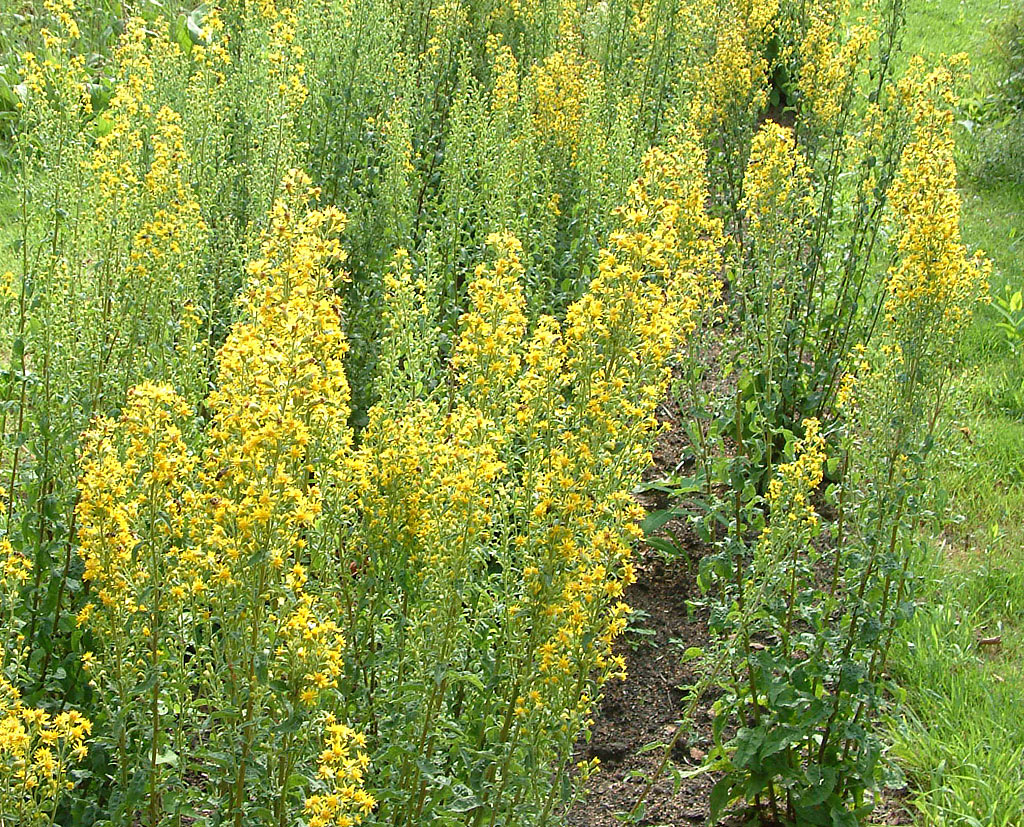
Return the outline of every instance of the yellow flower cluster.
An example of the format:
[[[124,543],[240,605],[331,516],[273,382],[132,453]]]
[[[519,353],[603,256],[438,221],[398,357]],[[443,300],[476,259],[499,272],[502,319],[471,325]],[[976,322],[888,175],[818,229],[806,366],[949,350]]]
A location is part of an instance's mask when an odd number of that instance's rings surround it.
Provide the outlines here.
[[[861,397],[863,380],[871,374],[871,364],[867,356],[867,347],[862,343],[858,343],[848,358],[849,369],[842,375],[837,389],[835,406],[837,413],[843,416],[855,416]]]
[[[14,88],[17,95],[16,104],[21,118],[52,142],[57,137],[51,132],[56,122],[79,123],[86,121],[92,114],[91,86],[92,76],[87,68],[85,55],[74,54],[74,46],[81,34],[74,16],[74,4],[69,0],[46,0],[44,7],[57,23],[60,33],[43,26],[40,32],[44,47],[42,54],[26,51],[21,53],[18,74],[20,81]]]
[[[913,132],[901,158],[899,171],[890,196],[897,232],[898,263],[890,269],[885,314],[899,342],[907,342],[934,336],[947,340],[968,323],[975,305],[987,291],[990,264],[981,253],[969,258],[962,241],[960,227],[961,201],[957,188],[953,138],[954,72],[964,61],[955,59],[950,66],[926,72],[922,61],[917,57],[899,86],[899,94],[912,116]]]
[[[529,26],[535,25],[542,11],[542,5],[540,0],[512,0],[505,4],[496,4],[490,13],[490,20],[494,23],[501,22],[507,24],[515,24]]]
[[[20,631],[22,624],[19,618],[19,599],[21,589],[30,576],[33,567],[32,562],[26,555],[15,549],[7,537],[2,537],[0,541],[0,621],[8,639],[0,659],[0,675],[5,674],[15,678],[23,674],[25,651],[25,635]],[[5,505],[6,495],[0,488],[0,505]]]
[[[672,335],[680,341],[693,331],[703,314],[716,309],[721,288],[719,276],[725,239],[721,222],[707,215],[708,188],[705,175],[706,155],[694,133],[683,133],[669,139],[665,146],[651,148],[641,161],[641,174],[630,187],[626,204],[616,212],[620,227],[611,233],[607,250],[603,255],[604,272],[609,276],[627,267],[631,272],[629,279],[639,286],[652,281],[661,283],[666,291],[667,309],[675,316]],[[659,349],[662,358],[676,346],[677,342],[666,342]]]
[[[495,254],[494,264],[479,264],[467,291],[471,309],[459,319],[462,330],[452,363],[466,392],[484,414],[500,422],[503,418],[502,405],[521,370],[520,350],[526,335],[525,297],[521,284],[524,269],[521,262],[522,248],[519,240],[509,234],[492,234],[486,241]]]
[[[53,715],[27,706],[21,701],[18,690],[0,676],[0,812],[14,824],[27,827],[52,823],[52,815],[61,797],[74,786],[68,775],[72,765],[85,759],[88,752],[86,742],[91,732],[91,722],[74,710]]]
[[[649,463],[648,443],[658,426],[653,412],[666,391],[668,357],[697,323],[698,316],[717,300],[717,268],[720,261],[721,227],[704,212],[703,155],[692,140],[676,139],[666,148],[649,151],[626,205],[619,212],[620,226],[599,258],[599,270],[583,296],[568,309],[564,326],[547,317],[540,320],[525,350],[515,417],[525,448],[523,493],[515,497],[525,512],[517,540],[526,591],[521,611],[546,637],[538,649],[540,684],[531,707],[575,709],[584,721],[593,699],[588,695],[573,698],[565,677],[598,669],[598,685],[623,669],[621,660],[611,655],[611,643],[624,627],[627,608],[618,598],[633,579],[630,545],[637,535],[639,512],[629,496],[638,472]],[[526,711],[525,695],[518,707]]]
[[[766,498],[772,510],[771,520],[765,534],[775,532],[781,521],[805,527],[817,526],[818,515],[811,500],[811,495],[822,483],[826,458],[825,443],[818,419],[806,419],[803,423],[805,431],[803,439],[796,441],[794,449],[795,460],[780,465],[776,475],[770,482]]]
[[[177,273],[184,270],[189,262],[187,255],[204,241],[206,228],[200,209],[188,183],[187,157],[180,115],[165,105],[155,114],[155,130],[150,140],[152,161],[142,180],[142,198],[147,204],[146,217],[133,239],[129,258],[128,275],[137,281],[136,286],[155,280],[169,286],[174,284]]]
[[[784,370],[787,344],[792,335],[785,329],[793,314],[793,306],[806,286],[802,282],[800,261],[808,246],[813,193],[811,171],[797,145],[793,130],[767,119],[752,137],[748,163],[743,176],[743,194],[738,205],[743,212],[745,225],[741,240],[744,265],[737,274],[737,298],[744,346],[752,349],[766,373],[767,387],[772,388],[778,368]]]
[[[290,559],[305,547],[304,534],[320,514],[323,486],[333,483],[333,470],[350,441],[348,422],[349,389],[343,366],[348,346],[341,324],[341,301],[334,292],[331,265],[345,260],[337,237],[344,225],[344,215],[332,208],[308,212],[305,207],[316,195],[305,174],[293,171],[284,182],[285,197],[275,203],[259,258],[247,265],[251,284],[239,301],[245,319],[235,325],[219,354],[218,388],[207,398],[212,417],[200,478],[211,527],[206,541],[213,556],[231,572],[220,579],[226,588],[225,600],[254,553],[268,553],[275,582],[290,568]]]
[[[767,102],[766,82],[770,68],[765,55],[765,48],[776,29],[780,0],[735,0],[717,8],[717,29],[713,54],[699,76],[693,105],[693,120],[703,134],[714,136],[719,129],[734,129],[738,119],[751,119]]]
[[[301,596],[300,601],[280,627],[277,655],[280,674],[290,676],[292,695],[297,695],[305,706],[315,706],[324,690],[337,687],[343,665],[342,654],[345,639],[335,621],[321,618],[324,613],[310,594]],[[291,570],[292,582],[299,586],[305,583],[305,574],[295,564]]]
[[[459,37],[467,24],[468,15],[466,10],[458,0],[443,0],[429,8],[430,34],[426,42],[425,56],[436,60],[447,56],[444,48]]]
[[[44,9],[58,21],[67,38],[72,41],[77,40],[80,36],[79,27],[73,15],[75,10],[73,0],[44,0]],[[44,28],[43,33],[45,39],[48,32]]]
[[[225,82],[226,77],[223,71],[231,62],[231,58],[225,46],[227,42],[224,23],[220,10],[216,8],[211,8],[202,20],[201,41],[192,45],[189,55],[196,65],[211,73],[211,80],[218,85]],[[200,79],[194,78],[191,85]]]
[[[196,461],[185,443],[182,427],[193,412],[170,387],[145,383],[132,389],[120,421],[100,418],[85,436],[77,507],[79,552],[84,564],[83,579],[91,584],[95,600],[82,609],[78,620],[108,634],[131,633],[135,628],[135,615],[144,609],[149,585],[167,588],[167,595],[175,595],[196,577],[196,556],[180,557],[172,566],[157,545],[165,539],[176,542],[187,529],[183,504],[193,498],[187,489]],[[170,553],[187,554],[176,545]]]
[[[501,726],[473,736],[497,751],[494,785],[517,784],[509,767],[529,755],[552,771],[587,723],[603,682],[623,673],[624,663],[611,649],[627,623],[623,592],[635,577],[630,559],[642,512],[629,495],[650,459],[649,445],[659,426],[654,413],[667,389],[669,356],[718,302],[723,229],[706,214],[705,157],[695,139],[683,135],[647,155],[590,284],[561,322],[548,315],[528,323],[522,246],[511,233],[489,236],[490,255],[466,286],[468,305],[452,350],[451,383],[426,400],[389,389],[369,414],[369,423],[347,465],[357,499],[353,532],[344,542],[352,567],[351,589],[372,616],[354,618],[366,639],[397,660],[374,667],[379,685],[424,685],[425,698],[409,705],[409,722],[394,722],[380,709],[381,738],[412,740],[397,786],[425,791],[412,801],[428,799],[417,766],[425,755],[450,753],[448,727],[437,717],[452,705],[475,704],[471,720],[500,720]],[[403,374],[418,377],[438,335],[407,256],[401,253],[385,283],[392,306],[380,364],[403,365]],[[428,340],[415,348],[392,328],[398,319],[408,319]],[[485,681],[486,692],[461,675],[468,673]]]
[[[4,537],[0,541],[0,598],[5,600],[9,592],[15,590],[28,579],[32,566],[31,561],[23,554],[14,549],[8,538]]]
[[[800,65],[797,86],[802,104],[801,118],[804,124],[811,120],[820,131],[831,132],[837,128],[841,120],[850,110],[851,97],[856,87],[859,74],[866,71],[865,60],[878,34],[871,25],[859,24],[846,31],[845,24],[846,9],[841,9],[837,15],[821,14],[815,16],[806,34],[798,47]]]
[[[17,671],[17,662],[12,663],[10,655],[21,649],[21,635],[6,641],[0,656],[0,814],[12,823],[27,826],[52,824],[52,816],[62,796],[74,786],[68,775],[72,765],[85,759],[88,752],[86,744],[92,728],[91,722],[74,710],[52,715],[43,710],[27,706],[7,675]],[[18,592],[32,569],[31,561],[13,548],[5,536],[0,541],[0,600],[5,632],[12,637],[17,627],[12,617]]]
[[[450,577],[465,578],[465,568],[472,563],[467,557],[475,550],[491,521],[492,488],[504,467],[497,457],[494,423],[469,406],[457,406],[449,413],[443,413],[435,403],[411,401],[403,413],[377,406],[373,409],[359,450],[351,459],[349,465],[363,518],[365,553],[386,556],[388,550],[409,555],[407,560],[424,585],[446,592],[453,586]],[[382,556],[380,566],[388,565]]]
[[[488,51],[493,54],[491,71],[494,77],[492,88],[492,99],[491,106],[495,112],[511,112],[519,100],[519,65],[511,48],[492,35],[487,39]]]
[[[575,152],[578,145],[580,130],[584,122],[587,96],[596,86],[599,69],[597,65],[568,50],[560,50],[552,53],[541,62],[533,66],[529,78],[535,98],[534,124],[539,134],[559,146]]]
[[[224,737],[236,746],[240,779],[249,756],[269,747],[257,742],[254,718],[280,715],[285,707],[316,707],[339,682],[344,642],[339,628],[319,601],[307,593],[309,540],[321,515],[324,496],[338,485],[351,440],[348,424],[349,389],[343,366],[347,349],[333,267],[345,259],[337,238],[346,220],[336,209],[309,210],[318,194],[305,174],[294,170],[283,180],[283,196],[275,204],[259,255],[248,267],[250,282],[239,301],[243,313],[220,350],[218,385],[205,402],[209,419],[203,453],[196,457],[186,445],[185,431],[193,416],[187,405],[168,387],[145,383],[133,389],[119,421],[100,419],[85,436],[78,511],[80,551],[97,602],[88,604],[78,618],[96,633],[104,648],[85,659],[91,678],[125,691],[124,665],[141,682],[150,670],[190,669],[189,684],[216,706],[244,691],[248,697],[247,723],[227,723],[234,731],[203,738]],[[197,624],[209,624],[212,636],[201,645],[190,640]],[[244,805],[244,786],[239,781],[231,805],[237,820]],[[267,671],[257,674],[268,641],[274,641]]]
[[[305,68],[303,61],[305,54],[304,48],[296,39],[298,23],[295,13],[290,7],[275,8],[273,2],[266,2],[264,15],[273,21],[269,30],[269,45],[267,55],[270,79],[287,108],[292,113],[297,112],[308,96],[308,89],[304,82]]]
[[[98,187],[97,220],[100,225],[111,222],[128,211],[140,182],[138,164],[144,143],[140,123],[151,114],[147,100],[154,84],[153,66],[147,47],[148,36],[145,21],[137,16],[128,19],[114,55],[114,61],[119,71],[115,90],[105,114],[110,126],[109,130],[98,138],[89,165],[96,178]]]
[[[757,237],[781,224],[788,225],[810,207],[811,195],[811,171],[797,148],[792,130],[768,119],[753,137],[748,165],[744,174],[743,197],[740,204],[748,221],[751,233]]]
[[[369,760],[365,752],[366,740],[364,736],[329,718],[326,724],[326,740],[319,758],[318,779],[327,787],[328,792],[308,797],[304,803],[309,827],[352,827],[362,822],[363,818],[371,813],[376,805],[374,798],[363,789],[366,772],[369,766]]]

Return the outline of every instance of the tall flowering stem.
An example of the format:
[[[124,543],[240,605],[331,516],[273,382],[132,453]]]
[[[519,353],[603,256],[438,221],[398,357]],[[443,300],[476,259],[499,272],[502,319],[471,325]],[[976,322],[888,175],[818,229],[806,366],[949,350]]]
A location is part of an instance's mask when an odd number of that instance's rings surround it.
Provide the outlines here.
[[[224,818],[243,825],[256,807],[273,813],[273,823],[288,824],[296,803],[295,773],[312,773],[322,727],[341,727],[332,717],[345,643],[321,596],[308,590],[310,562],[331,552],[331,540],[318,529],[325,493],[337,496],[351,440],[347,424],[349,390],[342,363],[348,347],[341,326],[335,268],[344,258],[336,237],[345,221],[338,211],[307,208],[317,194],[301,172],[286,176],[260,254],[248,267],[250,285],[240,300],[242,315],[219,353],[219,384],[205,402],[209,417],[200,453],[188,448],[185,436],[197,430],[189,407],[167,387],[144,384],[133,390],[120,421],[100,420],[86,436],[78,513],[85,570],[95,597],[78,616],[102,646],[85,660],[94,682],[112,702],[110,713],[121,780],[142,771],[149,780],[147,820],[155,825],[179,816],[188,797],[217,806]],[[326,823],[357,823],[374,805],[360,785],[366,762],[344,728],[338,730],[338,758],[322,757],[318,785],[334,790],[329,807],[313,796],[307,809]],[[186,773],[199,770],[208,780],[202,789],[186,781]],[[247,781],[256,772],[265,774],[258,794]],[[163,778],[167,765],[178,769],[173,788]],[[142,692],[152,697],[145,707],[135,700]]]

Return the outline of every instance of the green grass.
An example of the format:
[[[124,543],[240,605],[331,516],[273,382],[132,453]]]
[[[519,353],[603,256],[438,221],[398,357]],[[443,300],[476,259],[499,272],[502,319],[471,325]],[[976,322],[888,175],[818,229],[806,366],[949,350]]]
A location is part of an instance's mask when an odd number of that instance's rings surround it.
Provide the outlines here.
[[[935,570],[943,576],[930,586],[932,603],[916,617],[907,633],[907,664],[913,668],[902,675],[908,698],[905,711],[894,728],[893,754],[904,762],[915,789],[913,800],[921,823],[931,825],[960,825],[1003,827],[1019,824],[1024,800],[1024,729],[1020,725],[1020,701],[1024,693],[1024,674],[1021,669],[1022,645],[1020,630],[995,622],[1000,597],[983,595],[977,586],[991,583],[988,562],[955,578],[944,570],[946,564],[940,561]],[[979,638],[1001,636],[1001,645],[985,646],[992,654],[980,653]],[[966,600],[960,589],[965,586],[973,593]],[[981,596],[982,600],[971,608],[965,606]]]
[[[993,31],[1012,5],[1011,0],[907,0],[907,24],[904,45],[905,54],[918,54],[930,60],[940,56],[965,52],[970,56],[976,72],[985,70],[979,63],[979,59],[987,59],[995,46]]]
[[[1024,820],[1024,729],[1019,722],[1024,703],[1024,358],[1013,354],[991,308],[982,309],[963,341],[964,370],[959,385],[957,418],[966,430],[953,430],[948,451],[939,463],[938,478],[948,494],[953,519],[935,532],[934,558],[926,561],[920,611],[910,625],[892,666],[905,691],[905,701],[893,726],[893,751],[912,782],[912,801],[919,824],[1009,827]],[[1024,288],[1024,188],[1006,182],[989,180],[975,171],[992,133],[964,128],[960,136],[964,240],[970,249],[983,249],[993,261],[992,292]],[[910,0],[906,53],[920,53],[931,59],[965,50],[972,60],[972,79],[964,97],[964,113],[973,113],[988,95],[996,75],[996,30],[1012,4],[1003,0]],[[999,645],[980,644],[985,638],[999,638]]]

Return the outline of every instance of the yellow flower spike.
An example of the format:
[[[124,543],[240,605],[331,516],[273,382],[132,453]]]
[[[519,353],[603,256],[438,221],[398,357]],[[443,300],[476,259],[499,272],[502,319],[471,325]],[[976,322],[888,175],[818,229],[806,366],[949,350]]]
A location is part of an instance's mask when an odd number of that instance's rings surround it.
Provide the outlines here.
[[[901,345],[913,342],[916,351],[925,351],[938,345],[944,350],[970,320],[976,304],[987,294],[991,265],[981,253],[969,257],[962,241],[960,227],[961,199],[957,189],[953,134],[954,72],[943,65],[927,74],[920,59],[915,59],[898,89],[910,112],[913,123],[912,137],[902,153],[898,175],[889,194],[896,226],[898,261],[890,270],[885,312],[892,334]]]
[[[526,335],[525,298],[521,282],[524,270],[521,260],[523,246],[512,234],[492,234],[486,239],[494,257],[493,265],[479,265],[468,289],[471,309],[460,318],[461,332],[451,363],[460,381],[482,413],[498,422],[503,422],[506,408],[515,401],[507,397],[507,389],[513,386],[521,371],[523,343]]]

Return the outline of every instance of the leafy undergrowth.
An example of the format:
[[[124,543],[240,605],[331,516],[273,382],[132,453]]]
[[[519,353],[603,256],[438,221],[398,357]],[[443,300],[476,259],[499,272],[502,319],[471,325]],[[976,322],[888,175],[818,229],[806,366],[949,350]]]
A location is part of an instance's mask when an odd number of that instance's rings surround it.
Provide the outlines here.
[[[704,663],[688,658],[686,653],[712,646],[707,602],[703,599],[697,580],[701,558],[714,552],[712,547],[698,538],[687,521],[676,517],[661,526],[652,545],[637,551],[637,580],[624,595],[632,608],[629,625],[617,649],[626,661],[628,680],[609,683],[589,738],[578,746],[579,759],[599,759],[601,770],[588,780],[587,793],[568,814],[568,827],[614,827],[625,822],[653,827],[681,827],[709,824],[711,792],[722,773],[706,770],[705,759],[713,747],[714,702],[721,690],[703,691],[677,738],[681,710],[687,707],[701,681]],[[670,475],[679,462],[681,452],[689,443],[677,420],[671,415],[665,417],[672,427],[660,439],[648,477],[655,479]],[[886,789],[869,822],[880,827],[911,824],[904,789]],[[654,489],[637,497],[652,514],[662,513],[670,498]],[[747,823],[743,811],[735,811],[713,822],[718,827],[735,827]],[[643,797],[643,815],[633,822],[626,816]],[[666,771],[658,772],[667,749],[671,760]],[[669,403],[662,414],[673,411]]]

